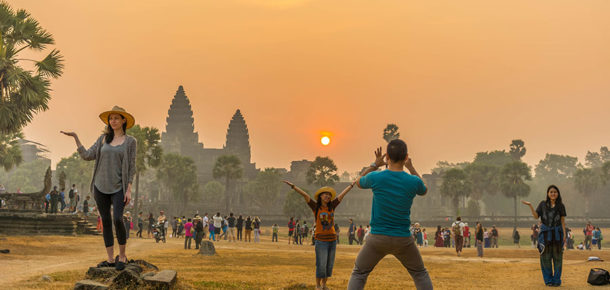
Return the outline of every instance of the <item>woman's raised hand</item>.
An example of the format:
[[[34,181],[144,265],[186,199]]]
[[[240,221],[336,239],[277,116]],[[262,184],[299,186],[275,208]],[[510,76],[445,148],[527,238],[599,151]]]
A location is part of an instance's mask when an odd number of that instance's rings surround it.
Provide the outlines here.
[[[380,167],[387,164],[385,160],[386,154],[382,154],[382,147],[379,147],[379,148],[375,150],[375,165],[378,167]]]
[[[531,202],[526,201],[522,200],[521,202],[525,205],[531,206]]]
[[[60,131],[61,134],[62,132],[62,134],[76,138],[77,136],[78,135],[74,132],[70,132]]]
[[[290,186],[292,188],[294,188],[295,185],[292,183],[286,180],[283,180],[283,182]]]

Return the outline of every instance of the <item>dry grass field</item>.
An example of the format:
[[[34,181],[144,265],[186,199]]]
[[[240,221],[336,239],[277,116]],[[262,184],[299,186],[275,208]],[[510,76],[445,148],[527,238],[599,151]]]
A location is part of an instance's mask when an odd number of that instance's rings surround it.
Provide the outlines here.
[[[197,256],[195,250],[183,250],[183,240],[170,238],[166,244],[157,244],[151,239],[130,239],[128,243],[128,257],[132,259],[144,259],[157,265],[162,269],[173,269],[178,271],[179,289],[306,289],[313,289],[315,284],[314,276],[315,266],[313,245],[287,245],[287,240],[281,238],[279,243],[270,243],[269,229],[265,229],[261,244],[220,241],[215,243],[219,255],[212,257]],[[0,284],[5,289],[71,289],[75,282],[83,278],[87,268],[104,259],[103,241],[101,237],[87,236],[72,237],[54,236],[11,236],[0,239],[0,248],[11,249],[11,254],[0,254]],[[525,229],[523,229],[524,242],[520,250],[510,246],[503,246],[498,249],[485,249],[485,258],[477,258],[475,248],[465,249],[464,254],[458,258],[453,249],[427,247],[420,249],[436,289],[545,289],[541,276],[537,251],[525,245]],[[586,262],[586,257],[594,255],[610,261],[610,251],[604,249],[589,251],[567,251],[564,256],[563,289],[581,289],[594,288],[586,283],[588,271],[593,267],[610,268],[610,262]],[[367,289],[414,289],[413,283],[407,272],[395,258],[389,256],[380,262],[368,279]],[[345,289],[360,246],[338,245],[333,277],[329,281],[330,289]],[[39,278],[43,275],[52,276],[53,282],[44,282]],[[506,241],[500,244],[510,244]]]

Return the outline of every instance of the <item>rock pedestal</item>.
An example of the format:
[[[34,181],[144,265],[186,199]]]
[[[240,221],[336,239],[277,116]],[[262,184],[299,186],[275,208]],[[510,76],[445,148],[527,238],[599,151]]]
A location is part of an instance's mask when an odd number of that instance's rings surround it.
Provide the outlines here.
[[[213,243],[209,241],[203,241],[200,246],[200,249],[198,253],[200,255],[212,256],[216,254],[215,248]]]
[[[139,289],[143,288],[160,289],[173,289],[177,281],[177,272],[173,270],[167,270],[159,271],[158,267],[143,260],[130,260],[124,270],[119,271],[112,267],[90,267],[86,274],[86,280],[81,280],[75,284],[74,289],[82,290],[123,289]]]

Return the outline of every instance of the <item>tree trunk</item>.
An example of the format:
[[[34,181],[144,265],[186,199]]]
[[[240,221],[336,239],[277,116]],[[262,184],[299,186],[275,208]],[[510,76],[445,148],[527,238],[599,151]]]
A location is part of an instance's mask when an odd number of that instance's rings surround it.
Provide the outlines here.
[[[585,204],[585,216],[588,220],[589,216],[589,197],[586,193],[584,196]]]
[[[230,183],[228,175],[226,178],[225,196],[225,212],[229,212],[231,195],[230,192]]]
[[[518,227],[517,226],[517,197],[515,194],[514,199],[514,228]]]
[[[136,174],[135,184],[136,182],[136,187],[134,201],[134,215],[137,215],[139,212],[139,180],[140,174],[138,171]]]

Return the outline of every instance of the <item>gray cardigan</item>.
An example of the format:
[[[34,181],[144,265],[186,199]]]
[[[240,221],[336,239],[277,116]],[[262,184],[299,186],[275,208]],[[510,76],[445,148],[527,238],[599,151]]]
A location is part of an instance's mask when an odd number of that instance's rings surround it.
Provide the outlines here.
[[[129,135],[125,135],[126,158],[127,162],[123,162],[122,167],[122,177],[123,193],[126,193],[128,185],[132,183],[136,172],[136,168],[135,164],[136,158],[137,142],[135,138]],[[95,160],[94,172],[91,184],[90,192],[94,193],[94,186],[95,178],[98,168],[98,163],[101,152],[101,148],[103,144],[105,136],[103,133],[89,149],[85,149],[84,146],[79,146],[77,150],[80,155],[86,161]]]

